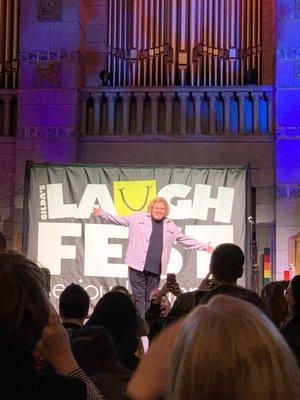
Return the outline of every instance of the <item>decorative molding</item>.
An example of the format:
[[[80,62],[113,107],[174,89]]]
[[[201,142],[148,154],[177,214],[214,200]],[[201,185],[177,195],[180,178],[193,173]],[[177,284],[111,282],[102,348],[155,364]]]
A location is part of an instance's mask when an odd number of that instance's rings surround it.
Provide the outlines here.
[[[61,86],[61,64],[58,62],[37,62],[34,79],[34,88],[57,88]]]
[[[36,5],[36,15],[37,21],[42,22],[57,21],[61,21],[62,19],[62,0],[37,0]]]
[[[285,48],[283,49],[276,49],[276,59],[300,59],[300,48]]]
[[[81,61],[82,59],[82,55],[78,52],[56,51],[38,51],[36,52],[19,52],[19,53],[18,57],[19,61],[31,61],[35,62],[42,61],[77,61],[77,60]]]
[[[17,132],[17,137],[20,138],[41,138],[39,137],[48,138],[70,138],[77,137],[78,133],[76,129],[75,128],[53,127],[36,127],[30,128],[19,128]]]

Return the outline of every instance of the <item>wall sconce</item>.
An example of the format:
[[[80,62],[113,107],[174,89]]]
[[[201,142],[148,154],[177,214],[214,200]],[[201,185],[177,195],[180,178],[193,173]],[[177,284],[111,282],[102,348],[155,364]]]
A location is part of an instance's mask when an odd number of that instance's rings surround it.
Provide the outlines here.
[[[111,75],[109,71],[106,70],[102,70],[99,74],[99,76],[101,80],[101,85],[104,86],[108,86],[109,83],[111,79]]]

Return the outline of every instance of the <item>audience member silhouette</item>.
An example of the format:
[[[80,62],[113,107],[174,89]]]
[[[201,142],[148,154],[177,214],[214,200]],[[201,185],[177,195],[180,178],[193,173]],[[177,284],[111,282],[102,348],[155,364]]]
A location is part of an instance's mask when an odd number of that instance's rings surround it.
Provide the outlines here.
[[[201,299],[199,303],[200,305],[206,304],[213,298],[220,295],[224,295],[241,299],[248,302],[252,304],[266,314],[266,311],[263,303],[259,296],[253,291],[240,286],[228,284],[221,284],[206,292]]]
[[[60,296],[59,301],[59,313],[61,317],[63,325],[66,330],[71,335],[73,331],[80,328],[83,324],[88,315],[89,308],[90,302],[90,298],[87,292],[79,285],[72,283],[64,289]]]
[[[289,306],[290,312],[290,319],[286,323],[280,330],[283,335],[297,358],[299,367],[300,367],[300,275],[296,275],[291,281],[288,286],[285,292],[285,296],[287,300]]]
[[[117,354],[114,347],[113,341],[107,329],[102,326],[88,326],[74,331],[71,340],[73,353],[77,361],[80,366],[92,380],[104,396],[106,400],[121,400],[125,398],[125,392],[126,386],[133,372],[127,369],[119,362]]]
[[[149,334],[148,336],[150,341],[162,330],[165,324],[166,320],[171,308],[171,304],[167,296],[168,293],[172,293],[178,297],[182,293],[179,287],[178,283],[172,283],[167,280],[161,289],[157,289],[151,293],[150,298],[150,306],[146,312],[145,318],[149,326]]]
[[[137,367],[139,359],[135,355],[138,343],[137,330],[138,326],[136,309],[133,303],[127,295],[121,292],[117,291],[115,292],[108,292],[99,300],[89,320],[87,321],[86,326],[97,326],[101,325],[107,328],[112,337],[119,359],[123,366],[133,371]]]
[[[241,400],[295,400],[300,398],[300,389],[299,385],[300,373],[295,360],[285,341],[271,321],[253,305],[240,299],[227,296],[216,296],[207,305],[197,307],[186,319],[174,345],[168,374],[166,400]]]
[[[44,274],[38,266],[21,254],[9,252],[0,254],[0,395],[0,399],[20,400],[27,399],[34,400],[91,399],[101,399],[100,395],[92,383],[78,366],[71,351],[68,335],[62,326],[58,315],[48,301],[48,294]],[[36,350],[38,344],[43,358],[52,366],[53,370],[37,370],[33,354]],[[82,380],[70,376],[81,376]]]
[[[288,281],[278,281],[274,282],[271,282],[265,285],[261,291],[261,298],[264,304],[268,314],[270,318],[277,327],[280,327],[284,323],[285,323],[288,317],[289,312],[287,303],[284,296],[284,291],[286,290],[289,283]]]
[[[136,308],[137,318],[137,331],[138,343],[137,348],[135,353],[138,358],[141,358],[144,354],[145,353],[144,346],[142,340],[143,337],[147,337],[149,333],[149,327],[144,317],[141,316],[137,308]],[[115,285],[117,286],[112,287],[111,292],[117,292],[115,291],[121,292],[127,295],[131,300],[135,306],[136,307],[134,299],[133,293],[132,295],[125,286],[119,285]]]
[[[211,279],[204,279],[198,290],[185,293],[180,296],[176,300],[167,317],[165,325],[168,325],[183,316],[188,314],[200,301],[202,296],[205,294],[207,290],[212,288],[219,284],[226,283],[235,285],[238,279],[243,276],[244,254],[240,247],[231,243],[224,243],[217,246],[212,253],[210,263],[209,272],[210,270]]]

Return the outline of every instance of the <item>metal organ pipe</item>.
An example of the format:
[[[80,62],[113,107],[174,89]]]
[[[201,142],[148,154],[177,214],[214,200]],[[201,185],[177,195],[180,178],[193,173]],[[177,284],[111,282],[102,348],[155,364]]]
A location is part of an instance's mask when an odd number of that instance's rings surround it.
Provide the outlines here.
[[[137,75],[137,86],[141,86],[141,53],[143,48],[142,35],[142,16],[143,4],[143,0],[138,0],[138,18],[137,16],[138,24],[137,22],[138,30],[138,36],[137,43],[138,47],[137,62],[138,65],[137,70],[138,68]]]
[[[166,8],[165,0],[160,0],[160,10],[159,17],[160,21],[159,28],[159,38],[160,36],[159,45],[159,66],[160,80],[158,84],[158,85],[163,86],[164,82],[164,56],[166,39],[165,38],[165,34],[167,30],[166,28],[165,15],[165,6]]]
[[[172,87],[175,83],[175,63],[177,63],[178,56],[177,43],[177,3],[175,7],[174,6],[173,1],[171,0],[169,4],[170,6],[171,4],[171,11],[170,9],[171,14],[170,35],[170,42],[171,46],[170,51],[171,51],[170,62],[170,76],[171,74],[170,84]]]
[[[219,0],[214,0],[214,28],[213,49],[213,62],[214,66],[213,71],[214,71],[213,75],[214,79],[214,86],[216,86],[219,84],[218,79],[218,59],[219,39],[219,23],[218,25],[219,17]]]
[[[112,19],[113,15],[112,8],[112,1],[114,0],[108,0],[108,19],[107,38],[107,63],[108,71],[112,71]]]
[[[196,85],[200,86],[201,80],[201,76],[203,61],[203,37],[202,33],[203,25],[203,0],[199,1],[201,2],[196,2],[197,10],[196,16],[198,23],[199,24],[196,24],[197,31],[196,35],[197,55],[197,78]],[[192,85],[194,84],[193,82]]]
[[[122,50],[123,52],[123,69],[122,73],[123,77],[122,85],[126,87],[128,76],[128,72],[127,74],[128,68],[128,53],[127,34],[127,28],[128,8],[128,2],[125,0],[124,2],[123,21],[123,44],[124,46]]]
[[[11,88],[15,89],[17,85],[18,59],[18,47],[19,25],[19,0],[0,0],[0,88],[4,88],[6,89]]]
[[[112,75],[112,85],[154,86],[193,85],[216,86],[245,84],[245,72],[251,68],[256,70],[260,82],[261,46],[261,0],[108,0],[108,7],[109,16],[108,29],[107,66]],[[3,5],[6,1],[0,0],[1,9],[0,18],[3,18]],[[12,29],[6,28],[5,37],[5,46],[7,41],[6,37]],[[5,47],[5,60],[9,55]],[[0,57],[0,72],[3,62]],[[11,4],[15,4],[18,0],[12,0]]]
[[[231,0],[231,8],[230,23],[231,21],[230,28],[231,26],[230,33],[230,51],[232,51],[232,53],[230,59],[230,85],[234,85],[235,83],[235,78],[234,74],[235,70],[236,50],[235,40],[236,38],[236,34],[235,36],[236,30],[236,18],[235,20],[236,14],[235,15],[236,7],[236,0]]]
[[[243,1],[241,5],[241,84],[244,84],[245,78],[246,58],[246,34],[245,30],[246,22],[246,11],[245,2]]]
[[[197,59],[197,51],[196,22],[196,0],[190,0],[190,6],[188,15],[189,35],[189,59],[190,79],[190,83],[192,86],[195,85],[195,79],[197,64],[196,65]]]
[[[251,21],[250,16],[251,4],[251,0],[246,0],[247,4],[246,13],[246,70],[249,70],[250,66],[250,57],[251,41],[250,37],[251,33]]]
[[[155,34],[154,47],[154,78],[155,86],[159,86],[159,67],[160,47],[160,22],[162,25],[163,21],[163,20],[160,19],[161,5],[161,0],[157,0],[156,2],[155,0],[155,23],[154,30]]]
[[[256,65],[257,75],[258,80],[257,84],[260,85],[261,79],[261,67],[260,69],[261,63],[261,17],[261,6],[262,8],[261,0],[257,0],[257,61]]]
[[[236,8],[236,14],[235,12],[236,17],[235,34],[234,32],[235,38],[236,57],[235,62],[235,85],[240,85],[241,80],[240,79],[241,72],[240,69],[240,59],[241,39],[240,35],[241,17],[241,3],[237,1]]]
[[[14,0],[13,11],[13,30],[12,59],[12,69],[13,79],[12,86],[14,90],[17,86],[17,80],[18,60],[18,40],[19,34],[18,36],[19,30],[18,31],[19,23],[19,0]]]
[[[7,1],[6,4],[6,11],[5,32],[5,71],[6,69],[4,81],[5,83],[5,88],[9,87],[11,71],[12,51],[11,45],[12,41],[12,21],[13,11],[12,7],[13,5],[11,1]]]
[[[220,28],[219,33],[220,37],[219,46],[219,56],[220,58],[219,63],[220,67],[219,74],[219,83],[222,87],[224,84],[224,61],[225,51],[226,45],[225,47],[224,23],[225,19],[224,12],[225,12],[224,3],[225,0],[220,0],[219,6],[220,10],[220,24],[219,22]]]
[[[118,31],[117,42],[116,54],[117,60],[117,68],[116,72],[117,78],[117,85],[120,86],[122,85],[123,60],[123,52],[124,48],[123,37],[124,39],[123,30],[123,0],[118,0],[117,7],[117,20],[118,26],[117,33]]]
[[[0,87],[4,86],[3,85],[4,78],[5,62],[4,52],[5,46],[5,15],[6,11],[5,4],[5,0],[0,0]]]
[[[142,31],[143,43],[142,55],[143,69],[143,86],[147,86],[148,81],[149,63],[149,0],[144,0],[143,14],[143,18],[141,22],[143,27]]]
[[[208,13],[207,2],[209,0],[204,0],[203,15],[203,51],[204,55],[203,60],[203,85],[206,86],[207,86],[207,60],[208,48],[207,29],[208,26],[207,21],[207,17]]]

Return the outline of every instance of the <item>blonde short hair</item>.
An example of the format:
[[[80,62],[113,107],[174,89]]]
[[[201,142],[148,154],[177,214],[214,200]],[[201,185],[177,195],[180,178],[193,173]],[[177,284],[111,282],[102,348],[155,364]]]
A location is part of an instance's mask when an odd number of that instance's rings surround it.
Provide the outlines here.
[[[170,206],[168,202],[165,198],[161,197],[156,197],[149,203],[148,208],[148,212],[150,212],[150,214],[155,203],[163,203],[166,207],[166,214],[165,214],[167,217],[170,211]]]
[[[167,400],[179,400],[183,399],[196,400],[219,400],[223,399],[238,400],[293,400],[300,399],[300,390],[299,386],[300,374],[296,361],[287,344],[273,323],[254,306],[242,300],[226,296],[216,296],[205,306],[199,306],[188,316],[176,340],[171,359],[167,388]]]

